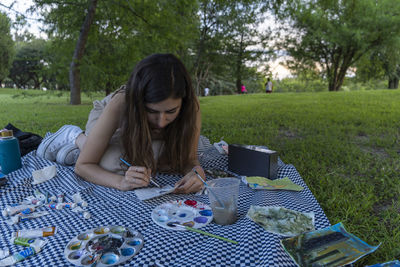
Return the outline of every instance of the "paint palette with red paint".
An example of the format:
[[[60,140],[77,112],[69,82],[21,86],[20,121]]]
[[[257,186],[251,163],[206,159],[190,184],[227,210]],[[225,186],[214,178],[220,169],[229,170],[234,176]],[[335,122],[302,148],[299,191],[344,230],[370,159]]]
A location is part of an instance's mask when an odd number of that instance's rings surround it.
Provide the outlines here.
[[[152,212],[152,220],[157,224],[163,227],[168,229],[179,230],[184,230],[186,229],[174,226],[174,224],[178,224],[195,228],[200,228],[205,226],[211,222],[213,218],[213,214],[211,208],[207,205],[202,203],[195,200],[177,200],[164,203],[156,207]]]
[[[139,253],[143,246],[144,242],[142,235],[138,232],[127,227],[115,225],[108,226],[102,226],[85,231],[70,240],[65,248],[64,253],[67,260],[71,263],[78,266],[96,266],[101,267],[117,265],[127,261]]]

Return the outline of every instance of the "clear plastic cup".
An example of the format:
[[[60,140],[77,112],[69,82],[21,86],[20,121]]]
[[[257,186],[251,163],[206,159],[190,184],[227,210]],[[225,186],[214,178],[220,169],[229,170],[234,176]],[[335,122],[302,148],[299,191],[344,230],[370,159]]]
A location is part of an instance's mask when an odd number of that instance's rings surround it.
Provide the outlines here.
[[[237,219],[237,207],[239,191],[240,180],[236,178],[219,178],[207,182],[209,187],[208,190],[208,195],[211,207],[213,212],[214,222],[221,225],[227,225],[235,223]]]

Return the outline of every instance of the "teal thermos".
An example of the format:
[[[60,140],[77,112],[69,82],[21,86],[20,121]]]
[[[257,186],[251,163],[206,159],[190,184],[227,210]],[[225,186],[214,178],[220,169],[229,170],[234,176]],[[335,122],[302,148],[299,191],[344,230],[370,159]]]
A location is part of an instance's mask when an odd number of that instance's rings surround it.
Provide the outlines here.
[[[21,157],[18,139],[13,136],[13,130],[2,130],[0,133],[0,161],[1,173],[6,175],[22,167],[21,161]]]

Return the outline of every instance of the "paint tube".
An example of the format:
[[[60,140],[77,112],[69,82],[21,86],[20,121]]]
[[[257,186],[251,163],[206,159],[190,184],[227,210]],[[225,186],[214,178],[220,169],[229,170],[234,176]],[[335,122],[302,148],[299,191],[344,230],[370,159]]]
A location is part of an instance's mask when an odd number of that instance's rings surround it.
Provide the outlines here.
[[[14,216],[10,217],[10,219],[6,220],[6,223],[9,225],[13,225],[18,223],[21,222],[36,218],[50,214],[46,211],[39,211],[41,212],[36,212],[28,214],[24,214],[20,213]]]
[[[82,199],[82,198],[79,192],[77,193],[72,196],[73,200],[73,202],[78,204],[79,206],[83,207],[87,207],[88,205],[88,203]]]
[[[59,203],[63,203],[64,199],[64,195],[65,194],[61,193],[57,195],[57,202]]]
[[[28,208],[26,209],[21,211],[19,214],[20,215],[24,214],[25,215],[33,213],[35,210],[35,208]]]
[[[20,216],[19,215],[15,215],[15,216],[10,217],[10,219],[6,220],[6,223],[9,225],[13,225],[19,223],[20,219]]]
[[[60,203],[56,205],[56,209],[58,209],[59,210],[65,208],[63,207],[68,208],[72,208],[72,209],[78,206],[77,205],[76,203]]]
[[[12,265],[40,252],[42,248],[46,243],[46,241],[42,240],[38,240],[38,242],[22,251],[14,253],[13,255],[6,258],[2,260],[0,260],[0,266],[8,266]]]
[[[19,237],[28,238],[35,238],[42,237],[53,236],[56,232],[57,231],[56,227],[48,227],[46,228],[32,229],[18,230],[17,232],[13,232],[10,239]]]
[[[74,208],[73,207],[72,212],[78,213],[86,211],[79,206],[78,206]]]
[[[39,211],[41,212],[37,212],[25,215],[24,214],[20,215],[20,221],[24,221],[40,217],[46,215],[50,214],[46,211]]]
[[[80,217],[81,216],[86,219],[88,219],[92,216],[91,215],[89,212],[85,211],[86,212],[80,213]]]
[[[76,193],[72,196],[74,204],[75,203],[79,203],[83,202],[83,200],[79,192],[77,193]]]
[[[49,202],[49,194],[47,191],[45,194],[45,203],[48,204]]]
[[[34,191],[34,196],[41,201],[46,201],[46,195],[42,193],[41,193],[38,189]]]
[[[38,245],[39,243],[39,245],[44,241],[41,239],[28,238],[16,237],[15,239],[15,237],[11,239],[11,243],[15,244],[16,245],[20,245],[28,247],[34,247]]]
[[[7,248],[5,249],[0,249],[0,259],[2,259],[9,256],[10,252],[9,254],[9,249]]]
[[[54,203],[52,203],[47,206],[52,209],[56,209],[56,208],[58,204]]]
[[[13,206],[6,206],[6,208],[2,211],[2,215],[5,216],[11,216],[24,210],[33,208],[34,210],[35,206],[33,205],[17,205]]]
[[[51,203],[52,203],[56,202],[57,198],[56,196],[52,196],[50,197],[48,202]]]

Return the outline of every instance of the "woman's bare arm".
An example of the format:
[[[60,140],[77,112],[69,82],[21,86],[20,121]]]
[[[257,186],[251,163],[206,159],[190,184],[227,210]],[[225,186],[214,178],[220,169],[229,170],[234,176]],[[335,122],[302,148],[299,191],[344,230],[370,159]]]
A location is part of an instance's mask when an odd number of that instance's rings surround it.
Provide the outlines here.
[[[104,110],[88,136],[83,149],[80,153],[79,157],[75,166],[75,172],[80,176],[86,180],[93,183],[122,190],[129,190],[138,187],[147,186],[150,175],[148,174],[146,169],[142,167],[130,167],[124,176],[108,171],[102,168],[99,163],[105,152],[112,136],[115,132],[119,125],[120,114],[124,105],[124,94],[118,92],[106,106]]]

